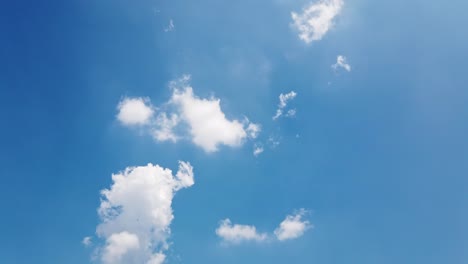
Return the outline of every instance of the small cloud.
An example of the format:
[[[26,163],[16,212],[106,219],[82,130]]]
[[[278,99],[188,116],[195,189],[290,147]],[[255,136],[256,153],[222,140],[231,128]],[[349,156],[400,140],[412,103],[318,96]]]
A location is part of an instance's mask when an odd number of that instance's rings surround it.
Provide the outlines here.
[[[216,230],[216,234],[221,238],[224,243],[229,244],[239,244],[243,242],[255,241],[256,242],[270,242],[274,241],[273,238],[280,242],[291,240],[301,237],[308,229],[313,228],[309,221],[303,219],[307,211],[304,209],[300,209],[293,215],[287,215],[286,217],[272,233],[271,235],[267,233],[259,233],[254,225],[246,225],[232,224],[229,219],[222,220],[219,226]]]
[[[118,111],[117,118],[122,124],[127,126],[144,125],[148,124],[152,117],[154,113],[154,111],[148,99],[144,98],[124,98],[118,105]]]
[[[220,226],[216,230],[216,234],[221,238],[222,238],[224,242],[236,244],[243,242],[250,241],[258,241],[256,242],[266,241],[267,235],[263,233],[258,233],[255,226],[234,224],[234,226],[229,219],[225,219],[220,222]]]
[[[291,109],[289,110],[288,110],[285,116],[288,117],[294,117],[296,114],[296,109]]]
[[[170,118],[168,118],[166,113],[164,112],[160,114],[159,113],[156,123],[157,129],[156,127],[153,133],[154,137],[157,141],[168,141],[177,142],[178,138],[179,137],[175,134],[174,129],[178,124],[179,123],[179,119],[177,114],[172,114]]]
[[[279,146],[280,142],[278,138],[273,136],[271,136],[268,138],[268,142],[271,148],[277,148],[275,147]]]
[[[337,58],[337,62],[331,66],[333,70],[337,71],[339,68],[343,68],[345,70],[349,72],[351,71],[351,67],[348,63],[346,57],[341,55],[338,55]]]
[[[168,26],[164,29],[164,32],[170,32],[174,30],[175,28],[174,21],[171,19],[170,18]]]
[[[262,153],[264,152],[264,148],[263,147],[256,144],[254,146],[253,155],[256,157]]]
[[[248,135],[251,139],[256,139],[261,131],[261,124],[249,123],[246,129],[246,131]]]
[[[343,0],[319,0],[318,2],[314,2],[303,8],[302,13],[291,12],[291,15],[293,22],[292,26],[299,32],[299,38],[306,43],[309,44],[313,41],[321,40],[325,35],[333,26],[333,20],[341,11],[343,4]]]
[[[88,236],[89,237],[84,237],[82,241],[82,244],[86,247],[88,247],[92,245],[92,238]]]
[[[294,91],[291,91],[290,93],[284,94],[281,93],[279,97],[280,103],[279,101],[278,108],[275,115],[273,116],[273,120],[275,120],[279,118],[279,117],[283,115],[284,108],[286,108],[288,104],[288,102],[294,99],[297,95],[298,94]],[[294,116],[296,113],[296,111],[297,110],[293,109],[288,111],[287,112],[286,116]]]
[[[284,221],[282,221],[277,229],[275,229],[274,233],[278,240],[281,241],[295,239],[301,236],[309,229],[313,227],[308,220],[302,220],[306,212],[303,208],[299,212],[294,215],[288,215]]]

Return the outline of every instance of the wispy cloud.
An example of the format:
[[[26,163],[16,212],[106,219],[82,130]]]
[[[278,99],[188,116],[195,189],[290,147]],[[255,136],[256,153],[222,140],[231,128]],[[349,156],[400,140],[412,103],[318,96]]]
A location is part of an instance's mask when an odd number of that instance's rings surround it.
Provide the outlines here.
[[[165,32],[169,32],[174,30],[175,28],[174,22],[172,18],[171,20],[170,18],[168,26],[164,29]]]
[[[343,68],[345,70],[349,72],[351,71],[351,67],[348,63],[346,57],[338,54],[336,63],[331,66],[334,71],[338,70],[339,68]]]
[[[291,12],[291,16],[293,21],[293,26],[299,33],[299,38],[308,44],[314,41],[321,40],[325,35],[333,26],[333,22],[336,16],[341,12],[343,5],[343,0],[320,0],[320,1],[312,3],[302,9],[302,13]]]
[[[290,92],[286,94],[282,94],[282,92],[279,97],[279,101],[278,107],[276,111],[276,113],[273,117],[273,121],[277,119],[284,114],[284,109],[287,107],[288,103],[289,102],[294,99],[297,95],[297,93],[293,91]],[[295,109],[291,109],[286,112],[286,116],[290,117],[295,115],[296,114],[296,110]]]

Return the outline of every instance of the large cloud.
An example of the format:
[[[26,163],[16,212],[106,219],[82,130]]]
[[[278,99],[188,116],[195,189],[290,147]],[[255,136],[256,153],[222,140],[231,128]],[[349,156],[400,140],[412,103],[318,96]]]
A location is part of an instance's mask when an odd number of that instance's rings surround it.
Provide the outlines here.
[[[191,187],[194,183],[192,166],[185,162],[179,162],[179,170],[174,176],[171,170],[163,168],[157,165],[148,164],[147,166],[131,167],[127,168],[122,172],[112,175],[113,183],[110,188],[101,191],[102,197],[98,211],[101,221],[97,228],[97,236],[106,242],[98,251],[100,259],[104,264],[133,263],[162,263],[165,258],[164,252],[169,248],[168,239],[170,235],[170,225],[173,219],[172,204],[173,197],[179,189]]]
[[[157,141],[169,141],[176,142],[180,139],[187,138],[207,152],[214,152],[218,150],[221,145],[232,147],[236,147],[241,145],[245,142],[247,138],[255,139],[261,131],[261,125],[250,122],[246,117],[242,121],[234,119],[228,119],[222,110],[220,104],[220,99],[214,97],[208,98],[201,98],[195,94],[194,89],[189,85],[190,76],[186,75],[181,78],[170,83],[170,87],[172,90],[172,95],[170,99],[158,109],[158,114],[153,119],[153,109],[148,100],[139,98],[125,98],[119,105],[119,110],[118,119],[125,125],[134,125],[149,124],[148,129]]]
[[[336,16],[340,13],[343,5],[343,0],[322,0],[310,4],[304,8],[300,14],[293,12],[291,14],[293,21],[293,26],[299,33],[299,38],[308,44],[313,41],[317,41],[322,39],[325,34],[330,30],[333,25],[333,21]]]

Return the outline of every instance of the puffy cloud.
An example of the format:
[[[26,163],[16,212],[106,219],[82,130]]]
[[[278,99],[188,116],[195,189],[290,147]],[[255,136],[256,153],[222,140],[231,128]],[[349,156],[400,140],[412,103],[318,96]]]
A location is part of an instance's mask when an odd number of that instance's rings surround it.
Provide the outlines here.
[[[275,229],[274,233],[278,240],[282,241],[287,240],[298,238],[304,234],[306,230],[312,227],[309,221],[303,220],[304,214],[307,212],[303,209],[294,215],[288,215],[284,221],[282,221],[277,229]]]
[[[117,119],[124,125],[128,126],[149,124],[150,121],[154,113],[152,107],[147,99],[143,98],[124,98],[118,105],[118,110]]]
[[[171,205],[174,195],[179,189],[191,187],[194,183],[192,166],[186,162],[179,162],[179,170],[174,176],[171,170],[150,164],[146,166],[132,167],[127,168],[122,172],[112,175],[113,182],[110,188],[101,191],[102,198],[98,211],[101,221],[97,228],[97,236],[105,240],[105,246],[98,251],[102,262],[106,264],[131,263],[162,263],[166,257],[164,253],[169,247],[167,241],[170,235],[170,225],[174,217]]]
[[[229,120],[222,110],[220,104],[220,99],[214,97],[208,98],[200,98],[194,92],[193,88],[189,85],[190,75],[184,75],[183,77],[171,82],[172,95],[169,101],[162,105],[158,110],[158,115],[154,118],[152,107],[147,99],[137,98],[126,98],[118,105],[119,113],[117,116],[122,123],[128,125],[138,125],[145,124],[145,126],[157,141],[168,141],[177,142],[179,139],[188,138],[196,145],[208,152],[214,152],[218,150],[221,145],[232,147],[236,147],[242,145],[247,138],[254,139],[258,136],[261,130],[261,125],[250,122],[247,118],[242,122],[235,119]]]
[[[124,232],[112,234],[107,238],[106,243],[102,257],[102,261],[105,263],[120,263],[122,257],[130,251],[138,249],[140,246],[139,239],[137,235],[129,233],[124,231]]]
[[[279,118],[279,117],[283,115],[284,108],[286,108],[288,104],[288,102],[294,99],[297,95],[297,93],[293,91],[290,92],[286,94],[282,94],[282,92],[279,97],[280,103],[279,101],[278,108],[275,115],[273,116],[273,120],[275,120]],[[286,116],[290,117],[295,115],[296,114],[296,110],[295,109],[291,109],[287,111]]]
[[[343,0],[320,0],[320,1],[312,3],[305,7],[300,14],[293,12],[291,14],[293,21],[293,26],[299,33],[299,38],[308,44],[313,41],[317,41],[322,39],[325,34],[332,28],[334,19],[341,11],[343,4]]]
[[[343,55],[338,55],[337,58],[337,62],[331,66],[336,71],[338,68],[342,68],[349,72],[351,71],[351,67],[348,63],[346,57],[342,56]]]
[[[223,239],[224,242],[233,243],[238,243],[248,241],[263,241],[267,238],[267,234],[258,233],[254,226],[234,224],[234,226],[228,218],[220,222],[220,226],[216,230],[216,234]]]
[[[189,125],[193,143],[202,148],[207,152],[213,152],[217,151],[219,145],[225,145],[233,147],[240,146],[247,135],[243,124],[237,120],[228,120],[220,107],[220,99],[215,98],[205,99],[200,98],[194,95],[192,87],[187,86],[174,90],[171,102],[178,107],[182,119]]]

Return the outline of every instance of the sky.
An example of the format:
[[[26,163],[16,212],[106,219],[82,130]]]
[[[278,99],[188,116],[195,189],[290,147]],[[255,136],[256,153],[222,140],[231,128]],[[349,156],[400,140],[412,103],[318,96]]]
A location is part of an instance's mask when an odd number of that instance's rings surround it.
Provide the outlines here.
[[[0,116],[3,121],[0,131],[0,263],[24,264],[141,263],[281,263],[360,264],[467,263],[468,259],[468,96],[466,66],[468,59],[467,1],[419,1],[321,0],[195,1],[117,0],[25,1],[3,1],[0,7]]]

